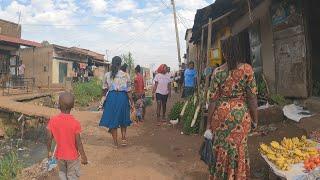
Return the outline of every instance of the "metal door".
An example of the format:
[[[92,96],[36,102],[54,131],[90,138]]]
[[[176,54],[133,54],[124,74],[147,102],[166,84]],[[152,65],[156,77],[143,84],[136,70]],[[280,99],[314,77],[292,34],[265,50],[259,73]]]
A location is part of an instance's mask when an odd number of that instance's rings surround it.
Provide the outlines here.
[[[282,0],[278,1],[274,1],[271,10],[273,30],[274,32],[274,47],[276,66],[276,78],[277,92],[282,95],[289,97],[300,97],[304,98],[308,96],[308,85],[307,72],[308,66],[306,55],[306,50],[305,33],[302,15],[303,15],[302,10],[303,10],[302,5],[300,0]]]
[[[67,78],[67,63],[59,63],[59,83],[64,83],[65,81],[66,76]]]
[[[305,35],[302,33],[299,34],[292,34],[288,37],[283,37],[279,36],[275,43],[275,54],[277,70],[276,69],[277,81],[277,89],[279,94],[289,97],[308,97],[307,80],[307,75],[306,71],[307,67],[306,54],[305,39]],[[289,32],[286,34],[289,35]]]

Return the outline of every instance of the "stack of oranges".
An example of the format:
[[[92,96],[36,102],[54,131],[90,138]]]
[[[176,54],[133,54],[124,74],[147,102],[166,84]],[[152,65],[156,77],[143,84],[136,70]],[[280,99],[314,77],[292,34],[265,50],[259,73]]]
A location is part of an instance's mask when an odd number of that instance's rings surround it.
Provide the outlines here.
[[[307,169],[305,170],[309,172],[315,169],[315,168],[320,166],[320,156],[315,156],[317,157],[312,157],[308,159],[307,158],[304,162],[304,168]]]

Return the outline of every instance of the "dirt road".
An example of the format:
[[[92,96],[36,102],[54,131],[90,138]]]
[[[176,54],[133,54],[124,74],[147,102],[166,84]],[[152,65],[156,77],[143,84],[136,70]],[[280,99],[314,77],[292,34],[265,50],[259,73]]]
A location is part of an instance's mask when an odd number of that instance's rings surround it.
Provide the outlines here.
[[[198,149],[201,142],[201,138],[197,136],[187,136],[181,135],[179,130],[168,125],[159,127],[156,124],[154,113],[155,111],[155,105],[147,108],[147,111],[144,125],[139,127],[130,127],[128,134],[129,146],[115,150],[111,147],[112,139],[108,133],[107,135],[106,129],[97,127],[99,119],[87,120],[91,122],[86,124],[85,129],[83,133],[83,137],[90,164],[86,166],[82,167],[82,179],[137,179],[141,180],[148,179],[169,179],[208,179],[207,175],[206,166],[199,160]],[[170,103],[169,110],[171,105]]]
[[[169,125],[157,126],[155,114],[156,109],[155,105],[148,107],[144,124],[139,127],[130,127],[128,130],[128,136],[129,146],[116,149],[112,148],[112,139],[105,128],[100,128],[98,124],[102,113],[87,112],[85,111],[75,111],[71,113],[81,122],[83,130],[82,135],[86,152],[90,163],[82,167],[81,179],[86,180],[123,180],[172,180],[208,180],[207,167],[199,159],[198,151],[202,140],[202,136],[191,136],[181,135],[180,129]],[[288,137],[300,136],[306,133],[293,122],[276,123],[278,130],[265,136],[251,136],[248,141],[252,172],[252,179],[268,179],[268,168],[266,164],[260,156],[258,151],[259,143],[264,142],[268,143],[273,140],[278,140],[285,136]],[[4,105],[17,111],[26,111],[23,113],[36,113],[40,115],[50,116],[58,112],[54,109],[43,107],[39,107],[37,111],[32,110],[36,107],[29,104],[18,103],[8,99],[8,103],[0,102]],[[173,102],[179,101],[178,95],[174,95],[169,101],[168,112],[171,107]],[[43,179],[57,179],[56,174],[52,175]]]

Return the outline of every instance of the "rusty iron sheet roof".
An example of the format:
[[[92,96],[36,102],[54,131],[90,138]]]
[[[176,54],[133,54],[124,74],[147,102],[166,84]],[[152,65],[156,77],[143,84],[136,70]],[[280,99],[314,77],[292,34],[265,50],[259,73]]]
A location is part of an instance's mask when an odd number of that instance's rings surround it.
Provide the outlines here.
[[[43,46],[39,43],[32,41],[26,40],[19,38],[11,37],[3,35],[0,35],[0,42],[2,41],[8,43],[20,45],[31,47],[40,47]]]

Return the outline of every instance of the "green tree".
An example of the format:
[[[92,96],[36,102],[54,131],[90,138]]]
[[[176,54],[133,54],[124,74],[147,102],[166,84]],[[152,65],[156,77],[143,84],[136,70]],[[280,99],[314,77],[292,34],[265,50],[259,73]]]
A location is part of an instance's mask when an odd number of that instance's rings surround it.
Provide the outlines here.
[[[135,77],[134,76],[134,59],[131,52],[126,53],[128,54],[124,54],[122,55],[123,61],[124,64],[125,62],[128,66],[128,73],[129,73],[131,78]]]

